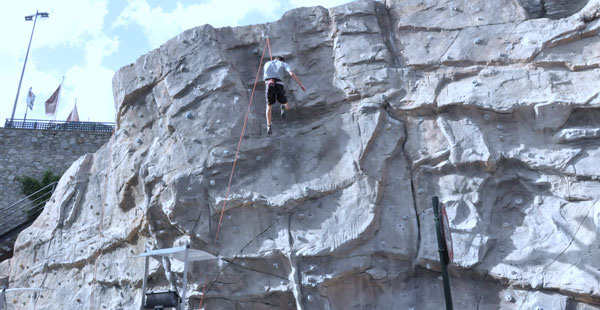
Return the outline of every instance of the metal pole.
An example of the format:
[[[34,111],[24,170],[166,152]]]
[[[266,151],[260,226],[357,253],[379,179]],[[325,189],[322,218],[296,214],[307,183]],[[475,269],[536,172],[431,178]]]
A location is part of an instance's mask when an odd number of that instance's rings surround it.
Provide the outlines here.
[[[180,310],[184,310],[185,309],[186,301],[187,281],[187,273],[188,259],[188,255],[189,243],[186,245],[184,257],[184,269],[183,282],[182,299],[180,305]]]
[[[447,310],[451,310],[453,309],[449,278],[447,267],[448,261],[449,261],[446,247],[445,242],[442,237],[442,231],[443,227],[440,219],[439,204],[439,200],[437,196],[433,196],[432,201],[434,214],[434,218],[436,229],[438,244],[438,249],[440,260],[441,269],[442,275],[445,300]]]
[[[0,290],[0,310],[4,310],[5,304],[5,292],[6,288],[4,287],[3,286]]]
[[[14,119],[15,112],[18,100],[23,77],[27,62],[31,44],[39,12],[37,10],[36,12],[34,22],[29,42],[26,54],[26,56],[22,70],[16,96],[12,113],[11,118],[11,126],[12,128],[12,123]]]
[[[145,259],[144,275],[143,279],[142,288],[142,302],[140,308],[140,310],[144,309],[144,308],[146,301],[146,295],[145,297],[146,291],[147,282],[149,263],[149,256],[146,256]],[[146,248],[146,252],[149,250],[147,246]]]

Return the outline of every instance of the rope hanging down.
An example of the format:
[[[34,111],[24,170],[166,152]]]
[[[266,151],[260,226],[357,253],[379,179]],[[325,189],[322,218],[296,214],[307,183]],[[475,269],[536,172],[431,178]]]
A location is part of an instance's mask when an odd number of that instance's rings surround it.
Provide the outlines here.
[[[255,90],[257,85],[265,54],[268,45],[270,58],[271,62],[273,60],[269,38],[266,36],[266,43],[262,53],[259,66],[256,75],[253,88],[250,99],[243,126],[240,136],[232,168],[222,209],[220,215],[215,237],[215,243],[218,239],[218,238],[226,205],[228,201],[230,189],[238,158],[241,145],[247,122],[253,101]],[[206,283],[203,288],[202,294],[199,306],[199,310],[202,306],[205,295]]]
[[[250,110],[252,105],[255,91],[262,65],[266,48],[268,45],[271,61],[272,59],[271,49],[269,39],[267,36],[265,46],[262,53],[259,66],[257,71],[255,80],[248,107],[244,121],[243,127],[240,136],[230,176],[226,193],[225,198],[221,212],[218,225],[216,230],[215,243],[218,239],[219,233],[226,205],[228,201],[230,189],[233,177],[235,170],[240,149],[248,119]]]

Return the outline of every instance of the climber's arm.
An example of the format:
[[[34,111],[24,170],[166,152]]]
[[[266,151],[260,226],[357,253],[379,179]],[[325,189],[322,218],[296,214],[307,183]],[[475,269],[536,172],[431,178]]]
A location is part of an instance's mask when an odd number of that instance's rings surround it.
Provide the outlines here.
[[[295,80],[304,92],[306,91],[306,89],[301,82],[297,76],[294,72],[290,71],[289,73],[291,77]]]

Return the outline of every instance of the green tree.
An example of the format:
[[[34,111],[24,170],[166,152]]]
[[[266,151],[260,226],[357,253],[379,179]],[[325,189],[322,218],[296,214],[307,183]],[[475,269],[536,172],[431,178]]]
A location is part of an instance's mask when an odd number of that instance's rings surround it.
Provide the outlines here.
[[[54,174],[50,169],[46,169],[43,174],[41,180],[35,178],[30,176],[21,176],[16,178],[21,184],[21,193],[27,196],[32,203],[32,207],[25,211],[27,215],[28,219],[34,219],[42,212],[44,203],[50,198],[55,187],[49,185],[58,181],[62,175]]]

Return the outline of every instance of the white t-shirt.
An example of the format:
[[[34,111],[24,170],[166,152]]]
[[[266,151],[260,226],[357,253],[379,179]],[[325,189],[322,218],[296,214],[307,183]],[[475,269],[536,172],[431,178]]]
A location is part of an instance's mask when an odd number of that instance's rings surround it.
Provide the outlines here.
[[[283,80],[284,74],[286,70],[288,73],[292,71],[292,68],[285,62],[283,62],[277,59],[276,59],[272,61],[268,61],[265,65],[264,70],[264,80],[276,78],[275,79]]]

